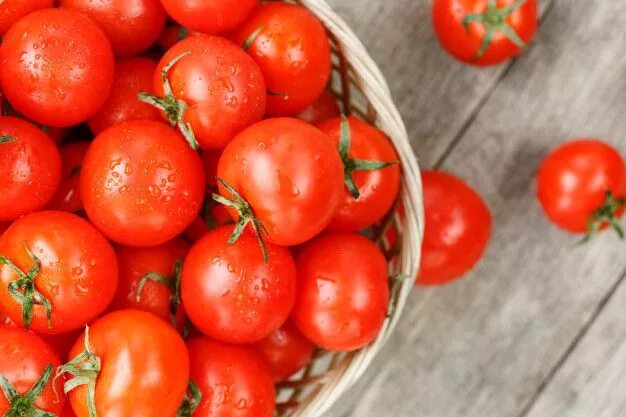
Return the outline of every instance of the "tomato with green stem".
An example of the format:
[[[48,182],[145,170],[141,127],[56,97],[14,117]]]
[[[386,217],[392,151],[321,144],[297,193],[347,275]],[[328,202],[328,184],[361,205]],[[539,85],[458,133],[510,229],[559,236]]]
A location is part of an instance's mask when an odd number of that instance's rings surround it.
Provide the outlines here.
[[[336,98],[332,92],[328,90],[324,90],[324,92],[312,103],[298,114],[296,117],[306,122],[314,125],[329,119],[340,117],[341,113]]]
[[[54,6],[55,0],[4,0],[0,2],[0,36],[2,36],[18,21],[23,17],[37,10],[50,8]]]
[[[77,141],[68,143],[60,146],[59,149],[62,161],[62,171],[61,175],[62,179],[61,183],[56,193],[47,206],[48,210],[58,210],[62,211],[75,212],[82,209],[82,203],[80,195],[80,172],[84,157],[90,145],[90,142],[84,141]]]
[[[229,32],[237,28],[250,14],[260,2],[259,0],[160,0],[170,16],[181,25],[195,31],[214,35]]]

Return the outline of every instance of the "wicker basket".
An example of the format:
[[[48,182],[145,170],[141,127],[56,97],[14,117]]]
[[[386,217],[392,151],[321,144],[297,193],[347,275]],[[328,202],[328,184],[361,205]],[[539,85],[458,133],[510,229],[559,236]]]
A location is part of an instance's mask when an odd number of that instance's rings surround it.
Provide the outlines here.
[[[277,403],[278,415],[294,417],[317,417],[322,415],[362,374],[389,337],[399,318],[403,307],[412,288],[419,264],[424,221],[422,201],[420,172],[401,117],[391,98],[389,89],[382,74],[361,43],[343,20],[334,13],[324,0],[299,0],[301,4],[315,14],[326,26],[332,43],[334,68],[332,84],[333,91],[342,105],[344,113],[353,115],[376,125],[390,137],[399,154],[403,169],[401,194],[395,208],[383,222],[372,230],[373,237],[383,250],[389,262],[391,293],[390,311],[377,340],[369,346],[358,351],[347,354],[318,351],[313,362],[305,369],[290,380],[279,385]]]

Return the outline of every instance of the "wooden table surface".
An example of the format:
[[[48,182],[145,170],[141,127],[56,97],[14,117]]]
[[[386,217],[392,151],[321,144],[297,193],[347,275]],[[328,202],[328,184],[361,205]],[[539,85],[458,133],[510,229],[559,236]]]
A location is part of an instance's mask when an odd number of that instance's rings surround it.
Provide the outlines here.
[[[331,4],[358,34],[387,77],[422,167],[438,167],[459,175],[473,185],[486,200],[494,216],[494,235],[483,262],[466,279],[444,288],[414,290],[399,327],[368,373],[333,410],[328,417],[553,417],[622,417],[626,416],[626,244],[608,232],[584,247],[577,247],[575,238],[552,227],[543,216],[534,195],[536,168],[547,152],[570,137],[599,136],[626,154],[626,4],[622,1],[600,0],[541,0],[541,26],[536,40],[519,59],[496,68],[478,69],[460,65],[443,52],[434,36],[430,19],[430,0],[330,0]]]

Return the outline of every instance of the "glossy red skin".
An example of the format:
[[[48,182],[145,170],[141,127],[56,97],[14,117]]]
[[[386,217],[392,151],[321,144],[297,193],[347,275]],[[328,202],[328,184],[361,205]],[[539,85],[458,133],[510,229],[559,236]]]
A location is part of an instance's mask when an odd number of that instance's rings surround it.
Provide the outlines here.
[[[163,96],[163,84],[161,76],[161,69],[177,57],[187,52],[192,52],[179,61],[168,73],[174,96],[184,100],[189,105],[183,119],[189,122],[202,149],[221,149],[240,131],[263,118],[266,107],[266,88],[261,71],[252,59],[238,46],[223,38],[199,34],[182,40],[166,52],[162,58],[154,75],[154,90],[158,96]]]
[[[488,0],[434,0],[433,5],[433,23],[435,31],[442,46],[453,56],[463,62],[480,66],[485,66],[499,64],[519,54],[523,51],[513,43],[499,31],[494,35],[491,45],[482,57],[475,58],[486,33],[486,26],[480,23],[471,23],[467,31],[462,23],[467,14],[482,14],[487,10]],[[522,6],[507,17],[506,21],[509,25],[527,45],[532,39],[537,31],[538,13],[537,0],[527,0]],[[497,0],[496,4],[501,8],[511,5],[516,0]]]
[[[417,285],[442,285],[459,278],[472,269],[482,256],[491,236],[492,222],[490,211],[482,199],[470,186],[460,179],[448,173],[437,171],[422,171],[425,218],[425,232],[422,246],[421,265],[417,281]]]
[[[296,245],[309,240],[326,228],[334,215],[343,195],[344,180],[343,167],[338,151],[329,142],[328,138],[316,128],[298,119],[277,118],[261,121],[242,132],[225,148],[218,165],[218,176],[234,187],[251,205],[256,215],[269,232],[268,240],[280,246]],[[220,187],[220,194],[229,196],[226,190]]]
[[[54,0],[3,0],[0,5],[0,35],[4,35],[9,29],[12,26],[23,17],[37,10],[49,8],[54,6]]]
[[[0,374],[9,380],[15,388],[19,395],[27,393],[39,379],[48,365],[52,365],[55,370],[61,363],[59,357],[47,343],[33,333],[17,328],[0,325]],[[57,397],[54,392],[54,386],[58,392],[62,393],[63,383],[59,378],[54,385],[51,377],[42,394],[35,401],[35,406],[42,410],[59,415],[65,404],[65,397],[61,395]],[[0,390],[0,415],[4,416],[10,406],[4,394]]]
[[[48,327],[45,310],[40,304],[33,307],[32,330],[47,334],[61,334],[80,328],[94,319],[106,309],[113,298],[118,280],[118,267],[114,251],[108,241],[87,221],[73,214],[59,211],[44,211],[25,216],[14,222],[0,239],[0,254],[7,257],[26,273],[34,264],[24,249],[25,243],[41,262],[41,269],[35,280],[35,287],[52,303],[52,328]],[[0,270],[0,307],[18,326],[23,326],[22,313],[22,305],[9,294],[8,285],[18,277],[8,265],[1,265]]]
[[[317,124],[326,120],[339,117],[341,114],[337,101],[333,93],[328,90],[324,90],[324,92],[312,103],[298,114],[296,117],[310,124]]]
[[[59,147],[62,161],[62,181],[55,195],[47,206],[48,210],[58,210],[71,212],[75,212],[82,209],[82,203],[80,195],[80,170],[85,155],[90,145],[90,142],[84,141],[78,141],[65,144]]]
[[[282,327],[263,340],[255,344],[257,350],[265,360],[269,366],[273,377],[276,382],[280,382],[289,378],[311,362],[316,348],[315,345],[304,336],[291,321],[287,321]]]
[[[275,389],[269,370],[260,355],[251,347],[228,345],[213,341],[205,337],[191,339],[187,343],[191,364],[191,378],[197,385],[203,395],[200,405],[192,417],[273,417],[275,412]]]
[[[95,399],[97,415],[101,417],[120,416],[165,417],[174,417],[184,397],[189,378],[189,357],[183,340],[175,330],[161,319],[147,312],[136,310],[124,310],[108,314],[99,319],[90,326],[89,338],[92,350],[102,361],[101,371],[96,381]],[[83,386],[69,392],[69,398],[73,409],[77,417],[89,417],[86,388]],[[72,358],[84,351],[84,337],[80,337],[71,352]]]
[[[294,303],[296,288],[296,273],[294,260],[287,249],[267,243],[269,262],[265,263],[257,240],[252,233],[244,233],[233,246],[227,242],[234,226],[222,226],[210,232],[194,245],[185,261],[182,282],[182,298],[189,318],[200,331],[213,339],[228,343],[254,343],[266,337],[279,328],[287,319]]]
[[[233,38],[238,45],[242,45],[260,27],[264,27],[247,51],[261,68],[268,90],[289,96],[268,95],[267,104],[267,113],[271,116],[285,116],[297,114],[316,100],[326,88],[331,75],[331,55],[329,43],[324,27],[311,12],[300,6],[284,2],[272,2],[263,4],[254,11],[250,17],[235,33]]]
[[[259,0],[161,0],[161,2],[171,17],[181,25],[192,30],[213,35],[231,31],[238,27],[250,14],[253,10],[260,2]]]
[[[304,246],[299,252],[296,258],[298,274],[298,294],[292,314],[292,318],[299,329],[305,336],[319,346],[331,351],[353,351],[368,345],[376,339],[388,312],[389,300],[389,291],[387,271],[387,263],[383,254],[375,244],[364,237],[355,233],[330,233],[319,237]]]
[[[38,128],[23,120],[10,116],[1,116],[0,121],[0,135],[8,135],[18,139],[11,142],[0,144],[0,189],[2,193],[0,200],[0,221],[11,221],[23,215],[42,209],[53,197],[59,185],[61,178],[61,157],[57,148],[50,138]]]
[[[47,9],[35,12],[22,19],[11,28],[4,37],[0,50],[0,76],[4,96],[18,112],[30,119],[44,125],[59,127],[75,125],[87,120],[96,112],[108,95],[112,84],[114,72],[114,56],[109,42],[102,30],[92,20],[78,12],[62,9]]]
[[[202,162],[196,152],[192,151],[180,133],[164,123],[146,120],[123,122],[106,130],[96,137],[85,158],[81,172],[81,193],[85,210],[91,220],[109,239],[127,246],[149,247],[167,242],[182,233],[198,215],[205,193],[205,182]]]
[[[145,57],[134,57],[118,61],[116,65],[116,72],[111,91],[107,99],[95,115],[88,120],[88,124],[92,132],[97,135],[107,128],[125,121],[146,119],[153,120],[161,120],[160,112],[155,107],[138,100],[138,93],[151,91],[153,83],[153,77],[157,63]]]
[[[577,139],[560,146],[551,153],[541,164],[537,179],[537,196],[544,211],[551,221],[563,229],[575,233],[584,233],[588,231],[587,221],[595,210],[603,205],[606,191],[610,190],[615,198],[626,198],[626,165],[619,153],[609,145],[596,139]],[[615,214],[619,217],[624,213],[624,207]]]
[[[389,212],[397,198],[400,186],[400,165],[396,164],[381,170],[353,172],[353,177],[360,193],[359,199],[355,199],[345,186],[344,188],[343,199],[329,226],[329,230],[344,231],[358,231],[372,225],[381,220]],[[350,115],[348,119],[351,133],[351,145],[349,154],[350,158],[388,162],[398,161],[399,157],[388,137],[378,129]],[[336,118],[328,120],[317,125],[320,130],[327,135],[332,145],[338,149],[340,140],[341,118]]]

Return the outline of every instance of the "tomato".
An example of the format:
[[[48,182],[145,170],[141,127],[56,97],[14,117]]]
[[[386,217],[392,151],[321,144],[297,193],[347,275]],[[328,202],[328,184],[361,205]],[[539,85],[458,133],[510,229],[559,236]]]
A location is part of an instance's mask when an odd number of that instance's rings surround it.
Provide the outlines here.
[[[266,338],[255,345],[257,350],[269,365],[271,370],[272,375],[275,381],[279,382],[287,379],[300,370],[312,361],[315,350],[315,345],[300,333],[296,326],[289,320],[279,329]]]
[[[62,182],[55,195],[47,206],[51,210],[58,210],[72,212],[79,211],[82,207],[82,202],[80,196],[80,172],[84,157],[89,147],[90,143],[85,141],[78,141],[59,146],[62,162]]]
[[[433,23],[436,34],[442,46],[453,56],[463,62],[481,66],[499,64],[519,54],[532,39],[537,31],[538,11],[537,0],[434,0],[433,5]]]
[[[271,244],[267,245],[268,262],[264,262],[263,254],[259,248],[257,241],[251,233],[245,233],[233,244],[229,244],[229,237],[233,232],[234,226],[223,226],[210,232],[193,246],[184,264],[182,278],[182,298],[188,315],[193,324],[206,335],[213,339],[229,343],[254,343],[266,337],[279,328],[287,320],[295,299],[296,283],[296,272],[293,258],[287,249]]]
[[[167,25],[163,30],[157,42],[157,44],[162,50],[166,51],[175,45],[175,44],[184,39],[191,34],[189,30],[182,26],[175,24]]]
[[[297,255],[296,262],[298,273],[298,293],[292,315],[294,322],[305,336],[319,346],[331,351],[352,351],[368,345],[376,339],[387,315],[389,304],[389,289],[387,271],[387,263],[383,254],[375,244],[364,237],[354,233],[330,233],[319,237],[304,246]]]
[[[142,119],[161,120],[160,112],[154,107],[140,101],[137,96],[140,92],[150,90],[152,86],[153,75],[156,68],[156,62],[144,57],[136,57],[117,61],[115,77],[111,91],[107,99],[94,116],[87,121],[92,132],[97,135],[107,128],[125,121]]]
[[[81,193],[85,210],[91,221],[110,239],[124,245],[145,247],[158,245],[172,239],[184,231],[199,213],[205,193],[205,182],[202,163],[198,155],[190,149],[178,132],[161,122],[146,120],[123,122],[106,130],[96,137],[86,155],[81,172]]]
[[[59,0],[59,6],[81,12],[93,19],[102,29],[110,41],[114,52],[119,56],[129,56],[137,54],[146,50],[156,42],[165,26],[166,14],[159,0]]]
[[[202,154],[202,158],[207,184],[212,187],[217,187],[217,171],[219,160],[221,156],[221,152],[217,151],[203,151]]]
[[[5,230],[9,227],[11,223],[7,222],[0,222],[0,237],[1,237]],[[0,323],[1,325],[1,321]]]
[[[64,141],[70,132],[71,129],[66,127],[57,127],[41,126],[41,130],[48,135],[53,142],[58,145]]]
[[[357,231],[367,227],[381,220],[392,207],[397,198],[400,186],[400,168],[398,164],[398,156],[392,144],[385,134],[374,127],[353,117],[344,120],[340,118],[331,119],[319,124],[318,128],[328,136],[332,145],[339,149],[344,163],[346,185],[339,208],[329,226],[330,230],[349,231]]]
[[[222,344],[205,337],[191,339],[187,343],[191,364],[191,379],[198,387],[202,395],[200,404],[193,414],[193,417],[273,417],[275,412],[275,388],[267,366],[257,352],[251,347],[238,346]]]
[[[120,281],[114,302],[111,307],[115,310],[134,308],[150,312],[172,324],[180,331],[185,327],[185,315],[184,310],[180,304],[180,284],[182,264],[190,246],[183,240],[178,238],[159,246],[148,248],[116,247],[120,271]]]
[[[45,211],[28,215],[15,221],[0,239],[0,308],[16,323],[41,333],[58,334],[77,329],[95,318],[105,310],[113,298],[118,280],[118,268],[114,251],[106,239],[88,222],[73,214],[57,211]]]
[[[2,194],[0,201],[0,221],[11,221],[21,216],[41,209],[51,200],[59,185],[61,177],[61,159],[58,149],[48,136],[39,129],[25,121],[12,116],[0,116],[0,176],[0,187]]]
[[[623,237],[623,231],[617,219],[623,215],[626,201],[626,165],[619,153],[609,145],[596,139],[577,139],[558,147],[544,160],[539,169],[537,181],[537,195],[545,213],[556,225],[570,232],[588,234],[583,240],[588,240],[594,233],[610,225]]]
[[[311,124],[316,124],[329,119],[339,117],[341,114],[337,101],[333,93],[325,89],[324,92],[312,103],[298,114],[296,117]]]
[[[110,44],[101,29],[92,20],[78,12],[62,9],[46,9],[29,14],[14,25],[4,37],[0,49],[0,77],[4,96],[16,110],[31,120],[50,126],[59,127],[75,125],[85,121],[95,113],[106,98],[111,88],[114,72],[114,58]]]
[[[303,110],[317,99],[326,88],[331,75],[331,55],[328,37],[323,26],[311,12],[300,6],[284,2],[272,2],[263,4],[254,11],[251,16],[235,33],[233,40],[244,47],[260,67],[266,81],[268,92],[267,113],[272,116],[294,115]]]
[[[90,417],[90,409],[100,417],[117,416],[131,416],[154,417],[175,416],[184,396],[189,378],[189,357],[183,340],[173,328],[158,317],[140,310],[122,310],[105,315],[92,324],[89,330],[87,344],[84,336],[77,341],[71,352],[72,361],[62,367],[64,374],[78,369],[92,370],[95,375],[86,377],[87,381],[68,392],[73,410],[78,417]],[[95,395],[95,405],[88,400],[88,392],[93,388]]]
[[[72,409],[70,404],[68,403],[63,410],[60,416],[61,417],[76,417],[76,416]]]
[[[170,16],[176,21],[182,25],[192,30],[209,34],[217,34],[232,31],[243,22],[260,2],[259,0],[161,0],[161,2]]]
[[[4,326],[0,326],[0,389],[0,415],[9,417],[14,416],[38,416],[45,412],[55,414],[59,414],[64,407],[65,397],[55,395],[54,389],[61,393],[62,385],[62,380],[53,381],[53,371],[61,364],[58,356],[44,341],[32,333],[21,329]],[[7,397],[13,388],[18,395],[13,398]],[[34,397],[34,401],[25,395],[30,392]]]
[[[225,148],[218,165],[218,177],[234,188],[240,196],[234,196],[224,185],[220,185],[220,193],[235,202],[231,207],[240,207],[230,212],[237,218],[237,213],[250,220],[254,219],[266,228],[269,241],[282,246],[297,245],[310,239],[326,228],[334,215],[343,195],[343,170],[340,155],[321,131],[298,119],[276,118],[260,122],[243,131]]]
[[[221,149],[240,131],[264,117],[266,101],[265,84],[260,70],[251,58],[236,45],[222,38],[205,35],[197,35],[186,38],[167,51],[161,59],[154,77],[154,89],[159,98],[144,94],[142,99],[165,111],[168,120],[179,127],[193,148],[200,146],[204,149]]]
[[[53,7],[55,2],[54,0],[3,0],[0,4],[0,35],[4,35],[19,19],[37,10]]]

